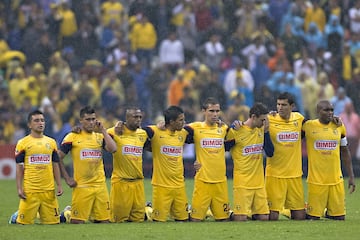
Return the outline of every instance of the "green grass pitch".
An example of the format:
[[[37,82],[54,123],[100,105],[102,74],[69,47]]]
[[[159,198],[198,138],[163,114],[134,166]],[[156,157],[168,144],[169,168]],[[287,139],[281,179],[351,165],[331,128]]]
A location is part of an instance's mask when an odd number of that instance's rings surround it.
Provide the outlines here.
[[[288,239],[315,239],[319,240],[326,239],[340,239],[344,240],[351,239],[360,239],[360,190],[352,194],[347,194],[346,198],[347,214],[345,221],[335,221],[326,219],[317,221],[292,221],[282,217],[277,221],[266,222],[250,221],[241,223],[235,222],[228,222],[220,223],[212,221],[207,221],[199,223],[188,222],[184,223],[175,222],[159,223],[152,222],[136,223],[104,224],[94,224],[90,223],[82,225],[63,224],[52,226],[35,224],[30,226],[14,225],[7,224],[10,216],[18,207],[18,198],[16,192],[16,185],[15,180],[0,180],[0,239],[5,240],[22,239],[20,240],[33,239],[50,239],[54,240],[59,239],[74,239],[78,240],[87,239],[143,239],[147,240],[160,239],[174,239],[178,240],[187,239]],[[59,198],[60,210],[71,203],[71,190],[64,184],[64,195]],[[151,200],[151,187],[150,180],[146,178],[145,183],[147,200]],[[189,200],[191,198],[193,183],[192,178],[186,180]],[[229,190],[230,198],[232,201],[232,181],[229,179]],[[357,179],[358,184],[360,179]]]

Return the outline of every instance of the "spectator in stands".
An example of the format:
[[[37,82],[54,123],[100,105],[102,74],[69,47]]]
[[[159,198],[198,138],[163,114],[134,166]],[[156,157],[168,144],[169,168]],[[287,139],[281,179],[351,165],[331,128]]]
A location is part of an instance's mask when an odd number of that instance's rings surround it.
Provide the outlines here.
[[[341,48],[344,40],[344,28],[341,26],[339,17],[335,15],[331,15],[325,27],[324,34],[324,39],[326,43],[327,48],[326,49],[332,53],[332,54],[340,57],[342,52]]]
[[[195,12],[194,10],[195,16],[195,21],[197,30],[200,34],[204,33],[212,27],[213,21],[214,20],[212,15],[210,9],[205,0],[199,0],[195,2]]]
[[[198,32],[196,31],[196,27],[193,21],[189,18],[185,18],[184,20],[184,24],[181,26],[177,27],[177,32],[179,39],[182,43],[184,48],[184,55],[185,61],[190,61],[194,58],[196,50],[197,44],[197,38]]]
[[[284,45],[284,48],[287,59],[291,66],[293,66],[295,60],[297,55],[300,55],[299,45],[300,47],[303,43],[303,41],[301,37],[294,35],[292,31],[292,27],[291,23],[287,23],[285,26],[285,28],[284,32],[280,37],[280,38]]]
[[[170,82],[173,75],[166,69],[157,64],[152,70],[149,75],[147,82],[147,87],[150,94],[150,108],[149,112],[150,116],[154,123],[157,117],[162,115],[162,111],[167,108],[167,90]]]
[[[325,72],[320,72],[318,75],[318,81],[319,87],[317,95],[317,99],[320,100],[329,100],[333,97],[335,93],[333,85],[329,82],[328,74]]]
[[[114,0],[104,0],[106,1],[102,1],[101,8],[101,25],[106,26],[111,22],[113,21],[117,24],[116,25],[120,27],[125,22],[126,16],[125,10],[123,6],[120,1]]]
[[[136,55],[139,61],[143,62],[144,66],[149,67],[153,56],[157,41],[157,34],[153,25],[153,24],[148,21],[148,16],[139,14],[138,16],[138,20],[133,26],[131,30],[129,38],[131,43],[131,49]]]
[[[350,51],[350,47],[349,45],[345,43],[342,51],[342,55],[339,55],[338,61],[337,68],[339,71],[340,78],[339,85],[345,87],[350,83],[353,77],[353,73],[355,69],[356,69],[358,65],[354,56],[351,55]]]
[[[244,36],[245,39],[249,39],[254,32],[258,29],[258,20],[261,15],[263,15],[262,11],[255,8],[254,2],[250,0],[244,0],[246,1],[242,1],[241,6],[235,13],[238,19],[239,28],[241,28],[243,32]]]
[[[300,96],[302,100],[302,106],[304,106],[304,110],[303,115],[308,119],[315,119],[317,115],[316,114],[316,107],[313,103],[317,101],[318,101],[318,96],[317,94],[319,91],[320,86],[319,86],[318,82],[317,82],[305,73],[301,73],[297,79],[296,78],[295,83],[301,90],[301,94]]]
[[[324,30],[326,23],[326,18],[324,10],[321,8],[320,4],[320,0],[311,0],[311,6],[307,7],[305,14],[305,20],[304,25],[306,33],[308,31],[309,31],[311,22],[314,22],[317,27],[317,28],[322,34],[324,31]]]
[[[156,1],[153,1],[153,3],[149,5],[148,13],[149,19],[149,20],[154,26],[157,33],[158,39],[158,43],[160,43],[165,39],[166,39],[169,33],[175,29],[175,28],[171,23],[172,12],[171,11],[171,1],[167,0],[160,0]]]
[[[294,70],[295,77],[300,77],[298,76],[302,73],[306,73],[307,77],[308,76],[313,78],[315,82],[317,79],[317,68],[316,63],[313,59],[309,57],[308,51],[304,46],[301,51],[301,58],[295,61],[294,63],[293,72]]]
[[[351,99],[348,97],[346,92],[344,88],[343,87],[339,87],[336,92],[336,94],[332,99],[331,97],[330,101],[334,108],[334,115],[338,116],[339,115],[344,111],[345,107],[345,105],[351,102]]]
[[[226,110],[228,105],[227,98],[225,91],[222,84],[220,83],[219,74],[218,72],[209,70],[209,78],[204,78],[204,84],[202,88],[198,88],[199,98],[199,103],[200,103],[204,102],[207,98],[212,97],[216,98],[220,102],[221,106],[225,106],[223,108],[224,112]],[[200,69],[199,70],[199,71],[203,71],[205,70]]]
[[[326,46],[326,39],[324,39],[324,34],[318,29],[316,24],[313,22],[312,21],[309,25],[308,30],[305,34],[304,38],[308,52],[310,57],[313,58],[316,56],[317,50],[321,47],[325,48]]]
[[[138,103],[138,107],[139,105],[143,109],[144,117],[143,115],[143,120],[145,124],[149,123],[149,115],[150,93],[147,87],[147,81],[149,74],[149,70],[142,62],[138,62],[134,64],[133,68],[130,72],[134,81]]]
[[[360,68],[356,68],[354,71],[354,74],[352,79],[350,82],[346,87],[346,92],[347,92],[350,99],[352,100],[354,108],[355,108],[355,112],[360,115],[360,74]]]
[[[249,117],[249,113],[250,107],[245,104],[245,96],[241,93],[236,90],[234,90],[231,94],[229,100],[230,100],[230,104],[228,104],[228,108],[225,112],[225,117],[227,122],[232,123],[237,120],[244,121]]]
[[[121,81],[124,88],[125,94],[125,102],[137,102],[138,100],[137,92],[136,91],[136,87],[133,76],[130,73],[130,67],[127,59],[121,59],[119,65],[120,63],[120,72],[118,73],[118,77]]]
[[[78,29],[78,24],[76,21],[76,17],[74,13],[71,9],[67,0],[66,1],[62,1],[61,7],[61,11],[60,12],[62,16],[62,20],[60,26],[60,34],[62,42],[61,41],[61,46],[74,46],[75,42],[74,40],[74,36]]]
[[[219,71],[221,59],[224,57],[225,53],[225,48],[218,34],[214,32],[210,36],[208,40],[199,48],[199,56],[201,61],[208,66],[211,70],[215,71]]]
[[[184,96],[183,89],[189,84],[184,81],[184,71],[183,69],[179,69],[176,74],[176,75],[172,81],[170,82],[167,93],[168,102],[168,106],[175,105],[175,106],[179,106],[180,101],[183,97]]]
[[[269,55],[266,48],[264,43],[260,35],[258,34],[252,37],[252,43],[247,46],[243,49],[242,49],[241,53],[247,60],[247,65],[249,70],[252,71],[256,66],[257,60],[264,56],[265,57]]]
[[[162,41],[161,41],[159,49],[159,59],[160,63],[164,67],[168,69],[174,74],[178,69],[180,67],[184,64],[184,48],[182,43],[177,37],[177,35],[175,31],[171,31],[170,33],[169,31],[167,38]]]
[[[357,147],[359,146],[360,134],[360,115],[355,112],[353,102],[349,102],[345,104],[345,106],[344,111],[338,116],[342,119],[341,120],[345,126],[347,131],[347,136],[348,144],[350,152],[352,159],[355,159]]]
[[[224,89],[228,97],[234,89],[237,89],[240,85],[244,87],[248,88],[248,90],[253,91],[254,87],[254,81],[252,76],[250,72],[245,66],[246,66],[244,62],[239,57],[234,63],[234,67],[233,69],[228,71],[225,77],[224,84]]]
[[[360,32],[360,0],[355,0],[354,4],[349,10],[348,14],[350,21],[350,30],[351,32],[359,34]]]
[[[269,10],[268,11],[271,19],[274,23],[274,29],[276,29],[275,35],[277,36],[280,35],[281,27],[283,20],[284,16],[288,13],[288,9],[290,8],[291,1],[287,0],[271,0],[268,2],[269,8]]]

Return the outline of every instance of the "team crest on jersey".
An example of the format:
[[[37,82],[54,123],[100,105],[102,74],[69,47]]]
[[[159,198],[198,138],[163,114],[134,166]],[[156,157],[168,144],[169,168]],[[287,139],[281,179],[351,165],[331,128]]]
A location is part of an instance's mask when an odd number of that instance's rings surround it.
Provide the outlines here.
[[[338,135],[338,130],[337,129],[333,129],[333,133],[334,135]]]
[[[178,136],[178,138],[179,142],[183,142],[183,137],[182,136]]]
[[[51,147],[50,143],[46,143],[45,146],[47,149],[51,149]]]
[[[294,126],[297,127],[298,127],[298,122],[296,121],[294,121]]]
[[[224,131],[220,128],[219,127],[217,131],[218,133],[219,134],[220,134]]]
[[[140,136],[139,139],[141,142],[144,142],[144,137]]]

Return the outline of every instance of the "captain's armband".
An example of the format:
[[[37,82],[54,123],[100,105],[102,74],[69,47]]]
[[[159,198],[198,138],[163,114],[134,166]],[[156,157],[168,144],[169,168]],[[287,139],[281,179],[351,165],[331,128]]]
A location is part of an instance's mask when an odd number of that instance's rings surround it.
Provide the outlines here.
[[[341,138],[340,142],[340,146],[347,146],[348,144],[347,138],[346,137],[342,137],[344,138]]]

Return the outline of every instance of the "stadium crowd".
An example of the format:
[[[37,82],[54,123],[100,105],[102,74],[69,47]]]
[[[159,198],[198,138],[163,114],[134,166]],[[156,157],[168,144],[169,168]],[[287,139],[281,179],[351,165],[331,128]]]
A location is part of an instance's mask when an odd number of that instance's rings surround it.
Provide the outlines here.
[[[178,105],[184,109],[187,123],[200,119],[200,102],[211,96],[217,98],[221,103],[224,121],[230,123],[237,119],[246,120],[250,108],[254,102],[263,102],[271,109],[276,110],[276,93],[287,91],[295,96],[297,110],[307,118],[316,118],[315,102],[325,99],[331,101],[335,108],[334,113],[340,117],[348,130],[349,145],[352,156],[356,158],[360,136],[360,1],[318,0],[222,0],[135,0],[129,1],[119,0],[3,0],[0,4],[0,144],[15,143],[27,134],[27,115],[31,110],[39,108],[44,112],[46,123],[45,134],[56,139],[58,143],[78,120],[79,109],[86,105],[93,105],[107,128],[114,126],[118,119],[123,119],[127,104],[140,106],[144,114],[143,125],[157,121],[166,107],[170,105]]]

